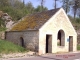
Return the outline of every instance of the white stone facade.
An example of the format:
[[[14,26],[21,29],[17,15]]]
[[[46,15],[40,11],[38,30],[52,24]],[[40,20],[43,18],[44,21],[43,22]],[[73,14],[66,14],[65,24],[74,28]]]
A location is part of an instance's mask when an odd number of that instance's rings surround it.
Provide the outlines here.
[[[61,9],[53,16],[51,17],[53,18],[49,18],[51,19],[46,22],[48,23],[45,23],[43,27],[42,26],[40,30],[39,28],[39,54],[45,54],[46,52],[46,35],[52,35],[52,52],[51,50],[52,53],[63,52],[69,52],[69,46],[70,48],[69,43],[68,38],[70,41],[69,36],[72,36],[73,38],[73,43],[72,41],[73,45],[71,46],[72,48],[71,47],[72,51],[76,51],[77,49],[77,36],[76,32],[73,27],[71,23],[68,18],[63,9]],[[63,46],[57,46],[57,40],[58,32],[59,30],[63,30],[65,35],[65,40],[64,38],[65,42],[64,40],[65,45]]]

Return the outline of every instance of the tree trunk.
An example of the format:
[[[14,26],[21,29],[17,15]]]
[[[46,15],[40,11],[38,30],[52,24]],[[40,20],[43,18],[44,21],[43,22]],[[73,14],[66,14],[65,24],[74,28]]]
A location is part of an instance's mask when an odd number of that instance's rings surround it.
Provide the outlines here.
[[[74,19],[75,19],[77,11],[77,8],[75,8],[74,11]]]
[[[41,9],[43,12],[43,6],[44,0],[42,0],[41,3]]]
[[[54,6],[56,10],[56,0],[55,1],[55,6]]]

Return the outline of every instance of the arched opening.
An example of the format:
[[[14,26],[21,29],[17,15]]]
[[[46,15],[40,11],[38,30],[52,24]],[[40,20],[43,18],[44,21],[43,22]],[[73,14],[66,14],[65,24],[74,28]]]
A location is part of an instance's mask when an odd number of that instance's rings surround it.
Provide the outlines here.
[[[59,30],[58,32],[57,39],[57,45],[60,46],[64,46],[65,44],[65,34],[63,30]]]
[[[20,37],[20,42],[22,47],[25,47],[24,42],[24,41],[23,37]]]

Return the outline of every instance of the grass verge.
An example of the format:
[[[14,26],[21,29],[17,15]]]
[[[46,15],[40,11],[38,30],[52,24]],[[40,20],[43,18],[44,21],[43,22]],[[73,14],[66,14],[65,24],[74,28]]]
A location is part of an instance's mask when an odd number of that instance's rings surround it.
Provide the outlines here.
[[[77,45],[77,50],[80,50],[80,45]]]
[[[10,42],[3,40],[0,39],[0,53],[4,54],[5,52],[5,54],[12,53],[23,52],[25,52],[28,51],[24,48],[20,46],[14,44]]]

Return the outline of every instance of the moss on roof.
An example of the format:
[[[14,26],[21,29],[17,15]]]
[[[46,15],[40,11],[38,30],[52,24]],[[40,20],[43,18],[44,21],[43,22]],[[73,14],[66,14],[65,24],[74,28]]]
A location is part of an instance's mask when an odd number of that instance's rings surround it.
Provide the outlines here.
[[[54,9],[42,12],[36,13],[29,15],[28,15],[25,17],[20,21],[12,27],[11,31],[17,31],[30,30],[37,30],[48,20],[60,9],[58,8],[59,9]]]

